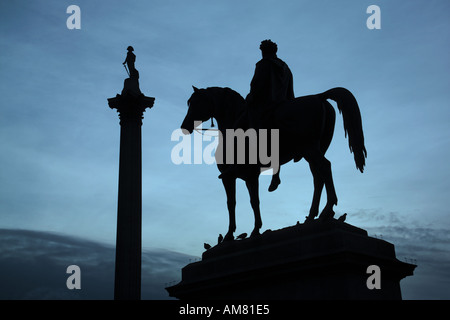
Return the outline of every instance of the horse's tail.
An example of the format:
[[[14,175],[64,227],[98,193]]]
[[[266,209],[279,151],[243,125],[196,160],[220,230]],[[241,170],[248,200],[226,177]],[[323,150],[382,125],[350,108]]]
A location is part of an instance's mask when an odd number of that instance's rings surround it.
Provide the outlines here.
[[[364,143],[364,136],[362,128],[362,123],[360,111],[356,99],[350,91],[341,87],[334,88],[320,94],[322,98],[334,100],[337,104],[338,108],[343,117],[343,122],[345,135],[348,136],[350,152],[353,152],[357,169],[363,172],[365,164],[365,159],[367,156],[367,152]]]

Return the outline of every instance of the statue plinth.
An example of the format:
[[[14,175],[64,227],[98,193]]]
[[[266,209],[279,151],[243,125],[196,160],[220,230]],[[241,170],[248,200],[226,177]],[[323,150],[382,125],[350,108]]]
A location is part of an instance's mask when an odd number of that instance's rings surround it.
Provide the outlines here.
[[[202,261],[189,264],[182,269],[182,281],[176,285],[166,288],[170,296],[182,299],[279,299],[285,300],[298,299],[314,300],[319,299],[401,299],[400,280],[413,274],[415,266],[396,259],[394,245],[386,241],[369,237],[364,230],[333,219],[329,221],[315,221],[265,233],[257,237],[221,243],[203,253]],[[367,280],[371,274],[367,274],[367,268],[372,265],[377,265],[380,269],[381,289],[368,289]]]
[[[142,212],[142,174],[141,129],[144,110],[152,108],[155,98],[146,96],[141,93],[137,79],[125,79],[124,88],[121,95],[117,94],[116,97],[108,99],[109,108],[118,110],[121,128],[120,141],[119,179],[118,202],[118,209],[116,247],[115,283],[114,299],[139,300],[141,293],[141,234]]]

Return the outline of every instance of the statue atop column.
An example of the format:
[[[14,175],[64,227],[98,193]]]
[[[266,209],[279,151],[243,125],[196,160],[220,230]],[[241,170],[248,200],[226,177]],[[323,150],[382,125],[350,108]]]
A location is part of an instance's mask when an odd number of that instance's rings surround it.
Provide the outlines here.
[[[136,55],[133,53],[134,49],[131,45],[127,49],[128,52],[125,60],[123,63],[124,67],[125,65],[129,68],[128,69],[125,67],[126,68],[130,78],[134,78],[139,79],[139,73],[135,67],[135,65]]]
[[[127,55],[125,60],[123,64],[130,78],[125,79],[124,86],[122,93],[122,95],[130,94],[132,96],[136,97],[142,94],[139,87],[139,72],[135,67],[136,55],[133,53],[134,49],[132,46],[128,46],[127,51]]]

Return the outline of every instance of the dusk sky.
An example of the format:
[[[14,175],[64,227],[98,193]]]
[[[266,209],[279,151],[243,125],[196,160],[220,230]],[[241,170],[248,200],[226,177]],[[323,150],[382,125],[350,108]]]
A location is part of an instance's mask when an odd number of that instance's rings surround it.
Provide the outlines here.
[[[142,241],[145,251],[172,252],[201,257],[204,242],[215,244],[219,233],[225,234],[228,227],[226,198],[216,165],[200,164],[174,164],[170,153],[178,141],[171,141],[172,132],[179,128],[187,112],[187,103],[193,87],[230,87],[245,97],[248,93],[256,62],[261,58],[259,43],[269,38],[278,44],[278,56],[288,64],[293,74],[295,96],[320,93],[334,87],[345,87],[353,93],[359,103],[368,155],[364,174],[357,171],[344,134],[341,115],[337,112],[334,137],[326,156],[331,162],[338,200],[336,216],[347,213],[347,222],[395,244],[398,259],[414,259],[418,265],[413,276],[401,281],[404,299],[450,299],[450,217],[448,204],[450,193],[450,62],[450,2],[446,0],[415,1],[357,0],[284,1],[280,0],[101,1],[17,0],[0,2],[0,230],[10,238],[15,229],[18,240],[29,231],[70,237],[111,247],[115,245],[116,230],[120,126],[117,112],[109,108],[107,100],[121,92],[127,73],[122,65],[129,45],[134,47],[141,91],[146,95],[156,98],[154,108],[145,112],[142,130]],[[283,228],[304,221],[312,201],[313,183],[308,163],[303,161],[282,166],[281,184],[275,193],[267,192],[271,177],[260,176],[262,230]],[[245,182],[237,181],[237,233],[251,232],[254,221]],[[74,3],[81,8],[81,29],[68,30],[66,8]],[[366,11],[371,4],[381,8],[381,29],[368,30],[366,22],[370,15]],[[0,261],[6,261],[5,246],[0,246]],[[70,265],[74,263],[69,253],[62,264]],[[14,254],[27,254],[18,247]],[[9,268],[13,274],[20,269]]]

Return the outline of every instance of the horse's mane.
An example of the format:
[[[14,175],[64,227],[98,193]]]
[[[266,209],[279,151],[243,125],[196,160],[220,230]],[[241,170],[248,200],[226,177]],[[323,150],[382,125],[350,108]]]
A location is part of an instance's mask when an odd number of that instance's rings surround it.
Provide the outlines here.
[[[205,89],[213,94],[212,95],[219,99],[221,107],[233,108],[233,110],[227,110],[227,112],[233,111],[235,117],[239,115],[245,111],[246,103],[244,98],[237,92],[228,87],[209,87]]]

